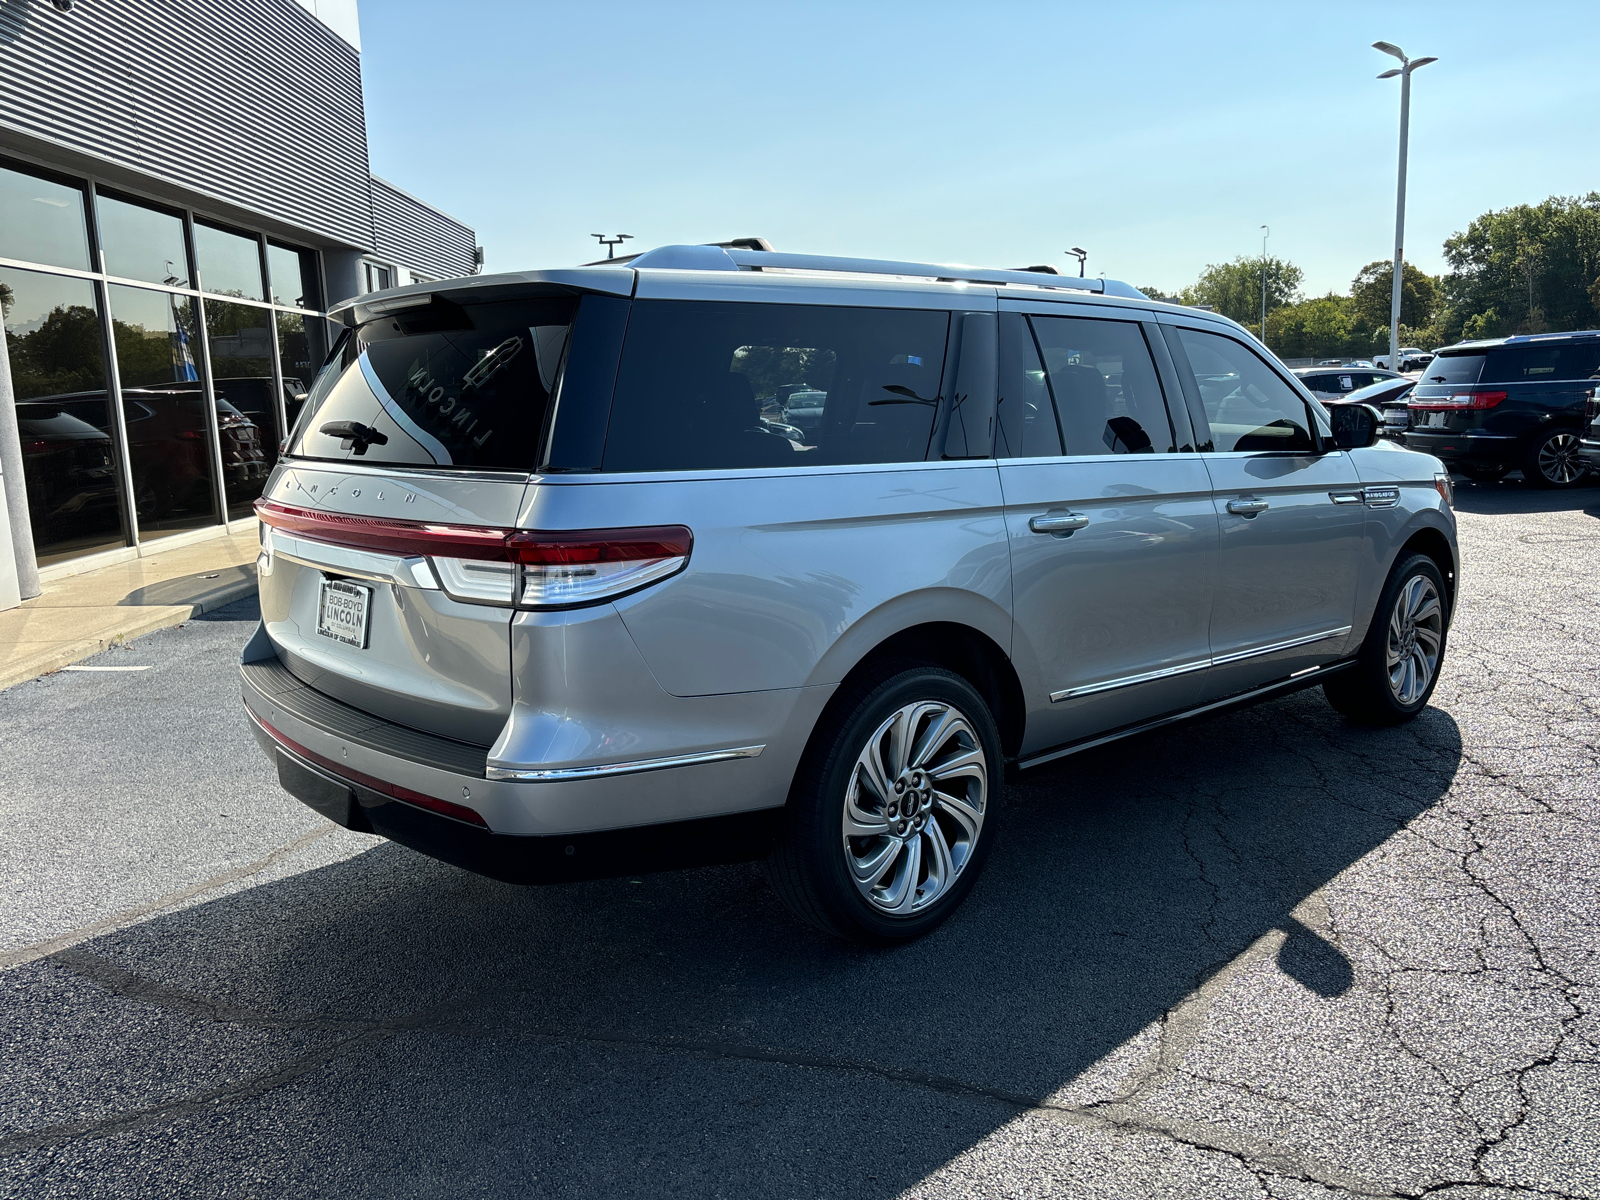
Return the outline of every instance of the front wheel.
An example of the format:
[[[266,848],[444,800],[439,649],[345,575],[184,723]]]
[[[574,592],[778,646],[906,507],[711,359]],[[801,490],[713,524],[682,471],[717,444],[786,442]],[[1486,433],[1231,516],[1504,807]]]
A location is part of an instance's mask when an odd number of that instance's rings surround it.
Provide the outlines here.
[[[1587,464],[1579,454],[1580,440],[1578,434],[1570,430],[1555,430],[1542,435],[1529,452],[1521,467],[1525,480],[1534,486],[1548,488],[1566,488],[1575,486],[1583,481],[1587,471]]]
[[[1323,685],[1326,698],[1334,708],[1358,723],[1391,726],[1412,719],[1429,703],[1444,655],[1447,630],[1446,588],[1437,564],[1426,555],[1414,554],[1395,566],[1384,589],[1355,666],[1330,677]]]
[[[867,944],[890,945],[922,936],[944,921],[970,892],[993,840],[994,813],[1002,777],[1002,752],[996,723],[981,696],[962,677],[936,667],[906,666],[881,670],[853,684],[836,700],[814,734],[795,779],[780,840],[767,863],[767,875],[779,897],[801,918],[832,935]]]

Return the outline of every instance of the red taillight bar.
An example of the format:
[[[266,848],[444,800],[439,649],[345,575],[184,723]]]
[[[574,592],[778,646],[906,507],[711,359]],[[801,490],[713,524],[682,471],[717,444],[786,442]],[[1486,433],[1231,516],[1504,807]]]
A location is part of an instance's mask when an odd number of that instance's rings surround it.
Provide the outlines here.
[[[253,507],[264,524],[318,541],[406,556],[428,555],[529,564],[569,564],[630,561],[687,556],[692,546],[692,532],[683,525],[583,531],[533,531],[355,516],[308,509],[259,498]]]
[[[370,776],[324,757],[292,740],[260,717],[254,717],[273,739],[295,754],[339,777],[400,801],[430,810],[487,829],[487,823],[480,814],[466,806],[422,794],[392,783]]]
[[[1509,394],[1503,390],[1472,390],[1458,392],[1446,397],[1428,398],[1412,398],[1407,401],[1408,407],[1421,409],[1461,411],[1492,408],[1506,399]]]

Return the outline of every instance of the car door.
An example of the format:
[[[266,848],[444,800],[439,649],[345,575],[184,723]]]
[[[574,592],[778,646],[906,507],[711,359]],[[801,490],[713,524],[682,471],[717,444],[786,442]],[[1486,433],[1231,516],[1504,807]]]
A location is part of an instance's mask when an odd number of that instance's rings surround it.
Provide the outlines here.
[[[1162,326],[1189,400],[1196,436],[1210,441],[1200,456],[1210,476],[1220,536],[1216,586],[1210,621],[1211,666],[1204,684],[1205,699],[1216,699],[1282,679],[1342,656],[1350,646],[1365,516],[1360,480],[1349,455],[1333,447],[1324,415],[1306,400],[1247,342],[1219,331],[1169,323]]]
[[[1001,379],[997,446],[1013,577],[1014,649],[1029,709],[1024,753],[1034,753],[1194,704],[1209,657],[1208,628],[1217,545],[1217,520],[1210,498],[1210,482],[1177,396],[1172,397],[1179,419],[1174,423],[1147,339],[1160,333],[1114,308],[1102,315],[1080,316],[1084,306],[1060,306],[1073,314],[1001,312]]]

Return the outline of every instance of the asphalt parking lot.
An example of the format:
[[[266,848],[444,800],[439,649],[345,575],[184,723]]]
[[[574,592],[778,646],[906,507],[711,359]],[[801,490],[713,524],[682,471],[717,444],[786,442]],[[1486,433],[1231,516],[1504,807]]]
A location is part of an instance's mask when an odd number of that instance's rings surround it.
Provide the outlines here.
[[[1600,488],[1540,494],[1515,481],[1460,487],[1464,589],[1434,706],[1407,728],[1375,732],[1349,726],[1315,692],[1072,758],[1006,790],[1001,841],[966,908],[928,940],[888,953],[829,942],[788,918],[751,865],[529,890],[501,885],[333,826],[279,791],[240,714],[232,662],[255,617],[247,601],[89,662],[148,670],[63,672],[0,694],[0,1196],[220,1196],[1235,1197],[1600,1196]]]

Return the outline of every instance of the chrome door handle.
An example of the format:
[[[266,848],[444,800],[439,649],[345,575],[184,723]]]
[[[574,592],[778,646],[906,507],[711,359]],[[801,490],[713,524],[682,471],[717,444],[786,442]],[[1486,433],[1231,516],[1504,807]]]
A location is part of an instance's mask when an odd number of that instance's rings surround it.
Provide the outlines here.
[[[1329,492],[1330,501],[1337,505],[1361,504],[1364,498],[1363,493],[1359,491],[1349,492]]]
[[[1252,498],[1231,499],[1225,507],[1229,513],[1247,518],[1251,518],[1268,509],[1269,505],[1268,501]]]
[[[1029,522],[1029,527],[1033,532],[1050,534],[1060,536],[1070,536],[1073,532],[1085,528],[1090,522],[1089,517],[1082,514],[1068,512],[1047,514],[1033,517]]]

